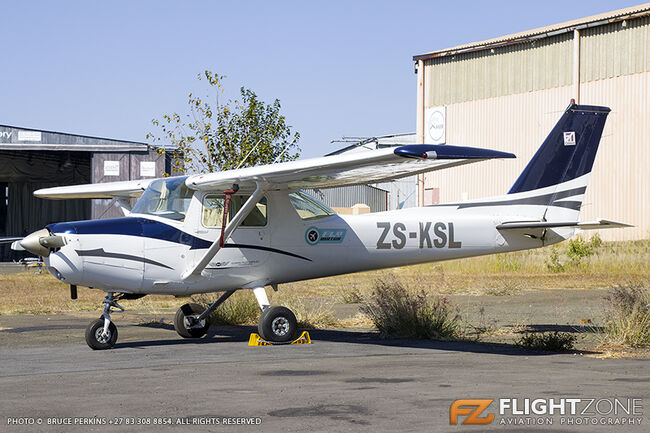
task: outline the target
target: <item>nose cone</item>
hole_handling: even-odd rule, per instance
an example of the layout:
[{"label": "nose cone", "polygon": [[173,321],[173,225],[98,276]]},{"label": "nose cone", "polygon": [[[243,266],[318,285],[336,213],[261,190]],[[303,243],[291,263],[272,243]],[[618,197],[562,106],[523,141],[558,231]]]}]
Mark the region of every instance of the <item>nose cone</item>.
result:
[{"label": "nose cone", "polygon": [[41,239],[50,236],[50,232],[46,229],[42,229],[32,233],[19,242],[20,246],[29,252],[42,257],[48,257],[50,253],[50,248],[45,246],[41,244]]}]

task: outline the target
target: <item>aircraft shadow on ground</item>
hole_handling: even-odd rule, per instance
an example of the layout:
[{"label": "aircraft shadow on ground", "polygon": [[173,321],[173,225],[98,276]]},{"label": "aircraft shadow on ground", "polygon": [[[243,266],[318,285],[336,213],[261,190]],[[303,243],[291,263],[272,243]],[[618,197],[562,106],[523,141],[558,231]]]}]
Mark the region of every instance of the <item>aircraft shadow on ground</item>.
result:
[{"label": "aircraft shadow on ground", "polygon": [[[513,330],[514,333],[522,334],[524,333],[547,332],[581,333],[600,333],[604,331],[604,327],[587,325],[569,325],[547,324],[536,324],[534,325],[526,325],[522,330]],[[506,325],[505,328],[515,328],[511,325]]]},{"label": "aircraft shadow on ground", "polygon": [[[406,339],[389,339],[381,338],[376,332],[368,332],[344,330],[309,330],[312,341],[316,344],[320,341],[340,343],[365,344],[383,346],[439,350],[519,356],[542,356],[555,355],[558,353],[536,351],[523,348],[513,344],[470,341],[449,341]],[[251,333],[257,333],[257,327],[241,325],[242,326],[225,326],[211,327],[206,336],[198,339],[184,339],[180,337],[161,340],[119,342],[115,345],[114,349],[193,344],[210,344],[228,342],[237,342],[244,343],[248,341]],[[529,331],[536,332],[556,331],[577,333],[596,332],[598,328],[586,326],[554,325],[528,325]],[[173,325],[159,323],[143,324],[137,326],[161,328],[173,330]],[[598,353],[581,350],[573,352],[588,353]]]}]

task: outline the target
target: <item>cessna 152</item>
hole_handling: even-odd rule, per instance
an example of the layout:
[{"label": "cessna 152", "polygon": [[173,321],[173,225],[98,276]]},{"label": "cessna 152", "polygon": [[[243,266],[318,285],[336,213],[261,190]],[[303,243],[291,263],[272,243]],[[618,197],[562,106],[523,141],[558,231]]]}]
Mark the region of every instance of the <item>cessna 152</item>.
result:
[{"label": "cessna 152", "polygon": [[[486,199],[351,216],[336,214],[324,204],[302,192],[301,188],[323,188],[383,181],[493,158],[513,158],[514,154],[484,149],[446,145],[413,145],[190,176],[49,188],[36,191],[35,196],[52,199],[114,198],[122,205],[125,217],[114,219],[55,223],[11,244],[14,250],[26,250],[44,258],[45,266],[58,279],[71,285],[71,296],[75,298],[78,284],[107,291],[103,316],[87,326],[86,341],[92,349],[110,349],[117,341],[117,330],[109,315],[113,309],[124,310],[116,301],[152,294],[186,295],[209,292],[224,292],[208,309],[192,303],[184,304],[175,315],[174,326],[180,337],[197,338],[207,334],[207,316],[237,290],[252,289],[262,311],[258,327],[262,338],[277,342],[288,342],[296,337],[297,325],[295,315],[283,306],[270,306],[264,287],[289,282],[367,270],[542,247],[567,239],[579,229],[627,226],[613,221],[578,222],[580,209],[609,108],[571,104],[507,194]],[[134,197],[140,197],[131,210],[128,203]]]}]

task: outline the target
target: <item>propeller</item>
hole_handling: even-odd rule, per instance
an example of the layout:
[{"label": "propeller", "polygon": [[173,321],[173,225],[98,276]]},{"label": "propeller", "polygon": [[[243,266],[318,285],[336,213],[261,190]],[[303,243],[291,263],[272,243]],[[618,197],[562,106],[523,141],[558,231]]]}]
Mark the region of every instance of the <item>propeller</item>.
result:
[{"label": "propeller", "polygon": [[48,257],[51,251],[66,245],[66,239],[62,236],[52,235],[48,229],[42,229],[30,234],[24,238],[14,238],[11,248],[14,250],[19,251],[25,250],[38,256],[44,257]]},{"label": "propeller", "polygon": [[23,237],[4,237],[0,238],[0,244],[12,243],[23,239]]}]

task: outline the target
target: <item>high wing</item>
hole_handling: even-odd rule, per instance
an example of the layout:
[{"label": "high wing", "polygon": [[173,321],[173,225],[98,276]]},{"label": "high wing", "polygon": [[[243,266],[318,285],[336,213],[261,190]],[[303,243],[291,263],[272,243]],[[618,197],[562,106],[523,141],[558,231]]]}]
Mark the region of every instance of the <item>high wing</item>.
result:
[{"label": "high wing", "polygon": [[56,199],[110,199],[115,197],[128,198],[135,198],[139,197],[154,179],[145,179],[141,180],[125,181],[103,183],[74,185],[70,186],[46,188],[35,191],[34,195],[39,198]]},{"label": "high wing", "polygon": [[232,184],[237,184],[241,190],[253,191],[258,184],[263,184],[272,189],[328,188],[351,185],[388,181],[425,172],[438,170],[494,158],[515,158],[514,154],[486,149],[446,145],[407,145],[395,148],[389,148],[349,154],[329,156],[261,166],[191,176],[185,181],[188,187],[196,190],[223,191],[232,188]]},{"label": "high wing", "polygon": [[[422,173],[495,158],[515,158],[514,154],[486,149],[446,145],[406,145],[401,147],[382,149],[344,155],[336,155],[206,174],[189,176],[185,183],[189,188],[197,190],[222,191],[231,189],[236,183],[241,191],[254,191],[260,183],[271,189],[331,188],[341,186],[382,182]],[[35,197],[53,199],[75,199],[90,198],[94,199],[127,198],[139,197],[154,179],[138,180],[66,186],[41,189],[34,192]]]}]

